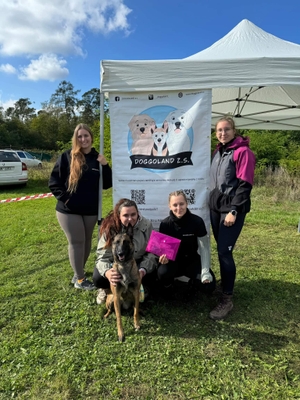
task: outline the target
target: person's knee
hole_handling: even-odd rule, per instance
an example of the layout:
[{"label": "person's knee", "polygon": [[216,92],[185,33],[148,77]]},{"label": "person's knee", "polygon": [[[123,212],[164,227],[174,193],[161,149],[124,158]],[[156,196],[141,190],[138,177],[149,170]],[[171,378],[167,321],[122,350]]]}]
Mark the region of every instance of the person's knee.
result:
[{"label": "person's knee", "polygon": [[158,279],[161,280],[169,279],[170,278],[172,274],[171,275],[170,270],[167,265],[168,264],[161,264],[158,266],[157,273]]},{"label": "person's knee", "polygon": [[232,269],[234,265],[233,255],[232,250],[233,250],[232,246],[228,246],[227,248],[218,248],[218,257],[221,265],[223,269],[224,268]]},{"label": "person's knee", "polygon": [[232,255],[233,247],[234,246],[229,245],[227,246],[218,246],[217,251],[218,251],[218,255],[221,257],[227,257]]},{"label": "person's knee", "polygon": [[70,238],[69,241],[69,245],[75,247],[81,247],[85,246],[85,241],[84,237],[77,237],[75,238]]},{"label": "person's knee", "polygon": [[105,289],[110,287],[110,283],[108,279],[107,279],[99,273],[98,269],[96,268],[94,268],[93,277],[93,281],[94,285],[98,288],[102,288]]}]

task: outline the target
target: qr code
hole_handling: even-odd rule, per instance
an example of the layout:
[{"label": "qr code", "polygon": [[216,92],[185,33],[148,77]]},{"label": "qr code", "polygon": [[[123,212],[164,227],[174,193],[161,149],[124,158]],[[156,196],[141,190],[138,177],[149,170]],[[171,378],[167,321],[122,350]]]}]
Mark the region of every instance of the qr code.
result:
[{"label": "qr code", "polygon": [[145,190],[131,190],[131,200],[133,200],[138,204],[145,204]]},{"label": "qr code", "polygon": [[185,189],[183,190],[187,198],[188,204],[193,205],[191,204],[195,204],[195,199],[196,201],[195,197],[196,193],[195,189]]}]

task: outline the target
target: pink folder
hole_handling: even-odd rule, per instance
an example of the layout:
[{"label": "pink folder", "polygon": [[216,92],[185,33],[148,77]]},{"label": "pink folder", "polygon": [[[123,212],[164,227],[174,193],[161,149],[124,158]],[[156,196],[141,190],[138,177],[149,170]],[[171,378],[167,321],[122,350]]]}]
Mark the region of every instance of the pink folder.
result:
[{"label": "pink folder", "polygon": [[181,240],[159,232],[153,230],[151,233],[146,249],[146,251],[150,252],[156,255],[161,256],[162,254],[166,254],[167,258],[174,261],[176,257],[177,253]]}]

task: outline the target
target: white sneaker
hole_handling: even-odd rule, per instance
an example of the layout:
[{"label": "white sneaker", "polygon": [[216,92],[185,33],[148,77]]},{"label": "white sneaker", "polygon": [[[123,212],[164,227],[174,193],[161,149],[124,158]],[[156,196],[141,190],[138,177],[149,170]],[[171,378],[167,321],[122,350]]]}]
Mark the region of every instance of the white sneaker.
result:
[{"label": "white sneaker", "polygon": [[107,295],[105,290],[103,289],[99,289],[97,293],[96,302],[98,305],[105,304]]}]

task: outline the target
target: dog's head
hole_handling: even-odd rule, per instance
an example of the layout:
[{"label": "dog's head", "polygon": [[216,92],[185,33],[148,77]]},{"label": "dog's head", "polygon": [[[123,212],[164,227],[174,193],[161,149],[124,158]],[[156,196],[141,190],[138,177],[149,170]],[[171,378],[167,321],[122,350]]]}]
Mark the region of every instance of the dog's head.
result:
[{"label": "dog's head", "polygon": [[114,259],[115,263],[123,263],[133,258],[134,251],[133,238],[133,228],[130,223],[128,226],[123,228],[122,232],[116,235],[113,240],[112,245],[112,252]]},{"label": "dog's head", "polygon": [[178,109],[169,113],[165,120],[163,124],[163,128],[175,133],[179,133],[184,130],[186,131],[191,127],[193,123],[193,119],[189,113],[190,112]]},{"label": "dog's head", "polygon": [[156,128],[155,130],[151,129],[152,137],[155,144],[160,147],[164,145],[166,141],[167,137],[167,131],[162,128]]},{"label": "dog's head", "polygon": [[146,114],[142,114],[140,115],[134,115],[128,124],[129,127],[132,134],[133,139],[136,140],[140,138],[149,137],[151,137],[151,129],[155,129],[156,125],[155,120]]}]

